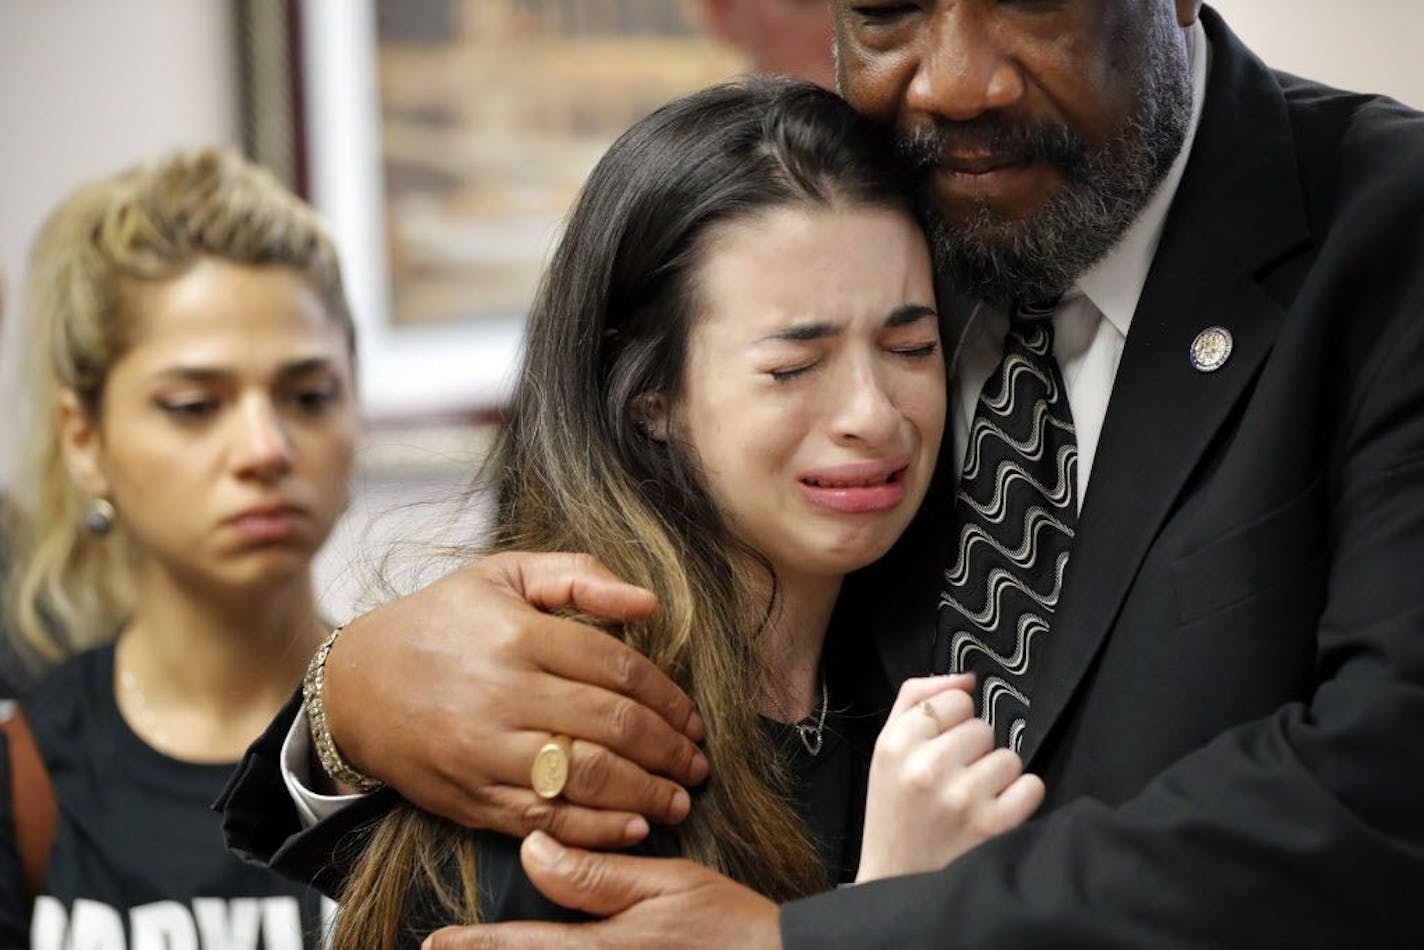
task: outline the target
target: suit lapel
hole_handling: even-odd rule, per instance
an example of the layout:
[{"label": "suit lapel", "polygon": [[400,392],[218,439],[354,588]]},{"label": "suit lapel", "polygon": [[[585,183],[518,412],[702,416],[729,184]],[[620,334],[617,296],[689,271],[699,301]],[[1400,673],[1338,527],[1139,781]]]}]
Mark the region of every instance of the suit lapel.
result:
[{"label": "suit lapel", "polygon": [[[1262,268],[1308,240],[1288,116],[1280,90],[1270,72],[1244,48],[1209,9],[1202,13],[1213,48],[1212,70],[1197,139],[1130,331],[1115,381],[1080,519],[1066,585],[1035,678],[1033,700],[1022,752],[1030,766],[1101,649],[1145,555],[1172,510],[1181,489],[1238,400],[1245,394],[1273,343],[1284,310],[1253,279]],[[1197,333],[1210,326],[1226,327],[1235,340],[1229,361],[1215,373],[1199,373],[1189,362],[1189,349]]]}]

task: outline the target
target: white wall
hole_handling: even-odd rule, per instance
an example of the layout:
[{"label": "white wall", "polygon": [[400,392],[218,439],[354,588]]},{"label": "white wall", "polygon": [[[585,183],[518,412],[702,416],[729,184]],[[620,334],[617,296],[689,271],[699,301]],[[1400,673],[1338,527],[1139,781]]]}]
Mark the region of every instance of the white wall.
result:
[{"label": "white wall", "polygon": [[[236,145],[240,138],[237,50],[232,3],[227,0],[0,0],[0,267],[8,283],[6,309],[11,315],[0,335],[0,406],[15,406],[14,375],[19,356],[15,320],[25,257],[34,233],[47,211],[80,182],[167,150],[202,144]],[[15,451],[14,411],[0,413],[0,482],[8,478]]]},{"label": "white wall", "polygon": [[1211,4],[1268,65],[1347,89],[1387,94],[1424,110],[1424,0],[1211,0]]}]

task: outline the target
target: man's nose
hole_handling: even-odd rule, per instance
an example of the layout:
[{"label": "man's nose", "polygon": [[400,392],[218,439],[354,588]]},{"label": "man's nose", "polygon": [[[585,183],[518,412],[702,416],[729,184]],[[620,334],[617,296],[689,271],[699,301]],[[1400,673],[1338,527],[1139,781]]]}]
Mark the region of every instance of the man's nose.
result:
[{"label": "man's nose", "polygon": [[239,475],[267,480],[286,474],[292,467],[293,453],[291,440],[279,411],[270,398],[254,397],[243,402],[234,435],[233,458],[234,467]]},{"label": "man's nose", "polygon": [[1013,106],[1023,98],[1027,86],[1019,64],[1001,45],[972,4],[955,4],[935,17],[906,94],[907,111],[957,121],[968,121],[987,113]]}]

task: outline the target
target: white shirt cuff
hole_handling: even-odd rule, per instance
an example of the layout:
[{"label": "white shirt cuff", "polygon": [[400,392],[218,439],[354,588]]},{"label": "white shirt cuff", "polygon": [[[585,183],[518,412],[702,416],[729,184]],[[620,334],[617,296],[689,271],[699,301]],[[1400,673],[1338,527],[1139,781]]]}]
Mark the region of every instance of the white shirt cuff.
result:
[{"label": "white shirt cuff", "polygon": [[361,794],[325,795],[311,790],[307,785],[310,781],[311,739],[305,707],[298,712],[283,743],[280,758],[280,768],[283,780],[304,828],[309,828],[365,796]]}]

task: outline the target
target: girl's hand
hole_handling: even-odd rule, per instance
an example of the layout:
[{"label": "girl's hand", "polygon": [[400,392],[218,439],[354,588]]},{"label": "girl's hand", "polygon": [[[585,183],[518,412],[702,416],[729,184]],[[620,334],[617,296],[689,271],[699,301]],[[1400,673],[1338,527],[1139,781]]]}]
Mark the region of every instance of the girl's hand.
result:
[{"label": "girl's hand", "polygon": [[908,680],[903,684],[889,718],[876,743],[872,761],[861,858],[857,883],[889,876],[937,870],[977,844],[1020,825],[1038,810],[1046,791],[1040,777],[1023,773],[1022,761],[1014,751],[994,748],[992,727],[974,715],[972,694],[974,679],[970,673]]}]

